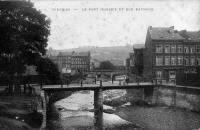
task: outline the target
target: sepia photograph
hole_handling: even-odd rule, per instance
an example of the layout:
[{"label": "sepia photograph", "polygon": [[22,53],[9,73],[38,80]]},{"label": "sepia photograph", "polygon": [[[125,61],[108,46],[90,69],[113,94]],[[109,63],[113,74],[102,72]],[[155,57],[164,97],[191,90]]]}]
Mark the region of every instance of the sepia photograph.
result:
[{"label": "sepia photograph", "polygon": [[0,0],[0,130],[200,130],[200,0]]}]

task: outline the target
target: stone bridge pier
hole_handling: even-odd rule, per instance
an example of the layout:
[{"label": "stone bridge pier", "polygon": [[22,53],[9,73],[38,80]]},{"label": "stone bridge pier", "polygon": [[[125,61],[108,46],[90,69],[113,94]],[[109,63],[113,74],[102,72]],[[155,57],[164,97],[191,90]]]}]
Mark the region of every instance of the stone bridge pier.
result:
[{"label": "stone bridge pier", "polygon": [[95,130],[103,130],[103,91],[100,87],[100,89],[94,90],[94,116],[95,120],[94,122]]}]

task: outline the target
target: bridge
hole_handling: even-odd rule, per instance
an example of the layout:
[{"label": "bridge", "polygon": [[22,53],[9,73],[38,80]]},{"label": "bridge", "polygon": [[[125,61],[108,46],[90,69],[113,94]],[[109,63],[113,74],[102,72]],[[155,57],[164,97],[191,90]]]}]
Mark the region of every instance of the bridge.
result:
[{"label": "bridge", "polygon": [[92,91],[102,89],[104,92],[104,90],[117,89],[126,89],[141,88],[150,86],[154,86],[154,84],[149,82],[136,83],[122,84],[119,83],[119,84],[114,83],[116,84],[107,83],[107,81],[104,85],[104,83],[96,84],[81,84],[83,85],[78,84],[62,85],[63,86],[59,85],[45,85],[42,87],[42,91],[43,90],[47,92],[64,91],[73,91],[90,90],[94,90]]},{"label": "bridge", "polygon": [[126,74],[125,70],[94,70],[84,73],[87,74],[92,74],[99,75],[103,74],[110,75],[122,75]]},{"label": "bridge", "polygon": [[[153,97],[154,95],[155,102],[157,101],[159,90],[160,87],[172,90],[172,105],[176,106],[176,100],[178,100],[176,97],[176,91],[180,92],[189,93],[187,94],[195,93],[198,95],[200,92],[200,88],[196,87],[188,86],[184,86],[166,83],[159,84],[148,82],[129,83],[129,84],[119,82],[115,81],[112,85],[112,82],[103,82],[101,81],[95,84],[71,84],[67,86],[68,85],[44,85],[42,89],[44,93],[45,100],[44,101],[44,106],[48,105],[49,101],[49,96],[50,98],[52,94],[56,92],[67,91],[74,91],[89,90],[94,91],[94,116],[95,120],[94,122],[95,130],[103,130],[103,91],[107,90],[116,89],[139,89],[143,90],[140,92],[144,93],[142,98],[146,98],[146,96],[150,96],[146,93],[148,90],[148,94],[150,92]],[[46,106],[45,109],[43,110],[46,110]],[[45,114],[45,112],[42,113]],[[152,93],[151,91],[152,89]]]},{"label": "bridge", "polygon": [[117,89],[129,89],[138,88],[143,89],[147,87],[151,87],[155,86],[155,85],[149,82],[137,83],[128,83],[130,84],[124,83],[122,84],[120,80],[118,83],[114,82],[113,84],[110,82],[104,82],[104,84],[101,80],[99,83],[93,84],[79,84],[61,85],[45,85],[41,88],[44,92],[45,106],[48,106],[49,102],[49,98],[51,97],[53,93],[57,92],[66,91],[76,91],[89,90],[94,91],[94,113],[95,123],[94,121],[95,130],[103,130],[103,92],[104,90]]}]

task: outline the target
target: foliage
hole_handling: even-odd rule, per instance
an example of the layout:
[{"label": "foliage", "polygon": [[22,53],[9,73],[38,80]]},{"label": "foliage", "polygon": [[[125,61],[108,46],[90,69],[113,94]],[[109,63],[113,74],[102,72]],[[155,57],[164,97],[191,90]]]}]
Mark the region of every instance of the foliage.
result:
[{"label": "foliage", "polygon": [[39,11],[35,9],[33,4],[29,1],[1,1],[0,4],[0,40],[0,73],[7,73],[11,78],[11,79],[15,76],[13,75],[18,75],[22,74],[25,70],[25,65],[35,65],[37,61],[38,58],[45,54],[47,44],[48,36],[50,33],[50,22],[46,17],[46,16]]},{"label": "foliage", "polygon": [[109,61],[102,61],[100,64],[99,68],[103,70],[113,70],[115,68],[113,64]]},{"label": "foliage", "polygon": [[56,84],[60,83],[60,73],[56,64],[52,62],[49,58],[42,58],[38,61],[37,66],[37,71],[38,71],[41,76],[42,74],[43,80],[46,84]]}]

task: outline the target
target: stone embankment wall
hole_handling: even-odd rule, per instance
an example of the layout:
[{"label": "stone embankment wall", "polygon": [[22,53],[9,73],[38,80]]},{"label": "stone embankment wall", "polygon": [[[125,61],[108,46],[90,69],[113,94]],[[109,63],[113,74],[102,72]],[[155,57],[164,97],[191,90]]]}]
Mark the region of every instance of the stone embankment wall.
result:
[{"label": "stone embankment wall", "polygon": [[133,104],[139,100],[142,100],[149,103],[154,104],[161,105],[172,106],[182,108],[186,108],[186,109],[195,111],[200,112],[200,88],[186,87],[180,86],[174,87],[176,86],[160,86],[156,87],[148,87],[144,88],[127,90],[128,100]]},{"label": "stone embankment wall", "polygon": [[158,90],[158,94],[157,103],[159,104],[163,104],[169,106],[173,106],[177,107],[184,108],[195,111],[200,112],[200,89],[198,88],[190,88],[182,87],[164,86],[160,86]]}]

